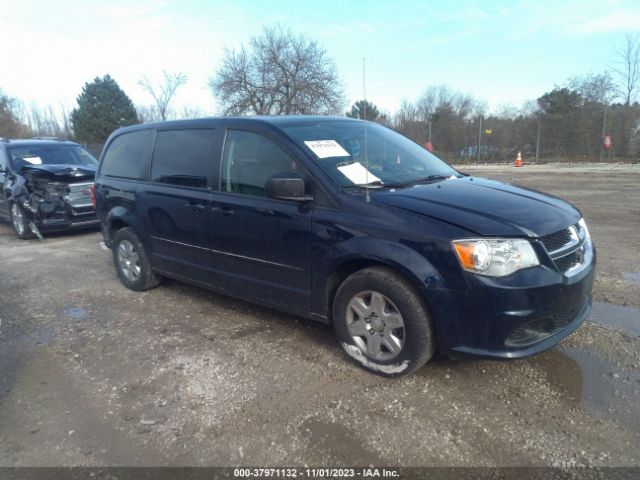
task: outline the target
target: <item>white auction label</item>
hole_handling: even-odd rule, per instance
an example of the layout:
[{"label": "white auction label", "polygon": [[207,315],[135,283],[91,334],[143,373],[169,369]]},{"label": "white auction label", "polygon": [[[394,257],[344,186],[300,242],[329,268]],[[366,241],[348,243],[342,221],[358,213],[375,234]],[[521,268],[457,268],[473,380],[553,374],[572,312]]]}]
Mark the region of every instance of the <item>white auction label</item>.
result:
[{"label": "white auction label", "polygon": [[375,182],[382,182],[379,178],[366,169],[360,162],[356,162],[351,164],[339,167],[338,166],[338,170],[347,177],[350,181],[356,185],[362,185],[369,184]]},{"label": "white auction label", "polygon": [[313,152],[320,159],[332,157],[347,157],[351,155],[340,145],[334,140],[317,140],[315,141],[306,141],[304,142]]}]

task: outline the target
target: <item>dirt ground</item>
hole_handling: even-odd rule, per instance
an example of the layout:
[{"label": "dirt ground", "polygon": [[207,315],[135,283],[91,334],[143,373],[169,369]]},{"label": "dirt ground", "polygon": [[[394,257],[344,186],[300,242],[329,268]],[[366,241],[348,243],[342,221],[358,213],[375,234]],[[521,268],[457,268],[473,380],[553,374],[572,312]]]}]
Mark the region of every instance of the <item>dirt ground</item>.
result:
[{"label": "dirt ground", "polygon": [[516,168],[505,166],[461,167],[463,171],[541,190],[570,200],[584,213],[598,249],[599,260],[593,317],[556,349],[521,361],[452,360],[438,356],[415,374],[391,381],[366,373],[350,363],[334,339],[332,328],[171,281],[142,294],[127,290],[118,282],[109,252],[101,248],[97,231],[51,236],[44,241],[18,241],[8,225],[0,224],[0,466],[84,465],[89,466],[175,465],[332,466],[346,465],[405,466],[640,466],[640,255],[640,165],[564,166],[545,165]]}]

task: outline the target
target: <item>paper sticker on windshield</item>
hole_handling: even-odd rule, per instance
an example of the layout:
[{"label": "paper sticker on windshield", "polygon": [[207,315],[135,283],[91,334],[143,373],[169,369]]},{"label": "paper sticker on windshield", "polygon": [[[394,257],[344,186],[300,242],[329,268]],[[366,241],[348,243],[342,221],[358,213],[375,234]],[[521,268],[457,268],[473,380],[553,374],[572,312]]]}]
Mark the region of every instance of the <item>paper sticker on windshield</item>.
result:
[{"label": "paper sticker on windshield", "polygon": [[39,165],[43,163],[41,158],[37,156],[23,156],[22,159],[30,164]]},{"label": "paper sticker on windshield", "polygon": [[338,170],[348,178],[352,182],[357,185],[362,185],[374,182],[381,182],[381,180],[373,174],[366,169],[361,163],[357,162],[351,164],[343,166],[338,167]]},{"label": "paper sticker on windshield", "polygon": [[334,140],[318,140],[314,141],[306,141],[304,142],[313,152],[320,159],[332,157],[348,157],[349,153],[340,145]]}]

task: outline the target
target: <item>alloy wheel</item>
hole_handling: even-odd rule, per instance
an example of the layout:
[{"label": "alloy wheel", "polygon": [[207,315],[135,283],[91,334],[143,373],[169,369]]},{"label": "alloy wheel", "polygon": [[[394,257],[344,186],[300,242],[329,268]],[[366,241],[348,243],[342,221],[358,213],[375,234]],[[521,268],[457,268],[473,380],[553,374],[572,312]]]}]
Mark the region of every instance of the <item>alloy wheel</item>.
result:
[{"label": "alloy wheel", "polygon": [[125,239],[119,243],[117,251],[118,265],[125,278],[131,282],[137,281],[140,276],[141,271],[139,255],[133,243]]},{"label": "alloy wheel", "polygon": [[397,307],[388,297],[377,291],[364,291],[355,295],[348,303],[346,317],[347,329],[355,345],[369,358],[380,361],[390,360],[398,356],[402,350],[405,340],[405,326],[403,318]]}]

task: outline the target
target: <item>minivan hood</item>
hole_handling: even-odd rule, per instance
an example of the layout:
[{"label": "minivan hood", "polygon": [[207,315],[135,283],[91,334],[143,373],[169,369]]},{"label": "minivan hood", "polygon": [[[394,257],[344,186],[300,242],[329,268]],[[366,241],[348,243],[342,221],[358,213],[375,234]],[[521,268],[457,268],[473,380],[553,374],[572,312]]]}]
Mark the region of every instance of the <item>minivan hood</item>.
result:
[{"label": "minivan hood", "polygon": [[69,182],[70,181],[78,181],[91,179],[95,177],[96,167],[89,165],[74,165],[58,164],[54,165],[50,164],[41,164],[39,165],[27,165],[20,168],[20,173],[25,174],[30,174],[48,178],[52,180]]},{"label": "minivan hood", "polygon": [[581,216],[580,212],[566,201],[538,192],[491,180],[475,177],[463,177],[401,189],[378,192],[371,198],[376,202],[434,218],[456,225],[482,236],[545,236],[577,222]]}]

